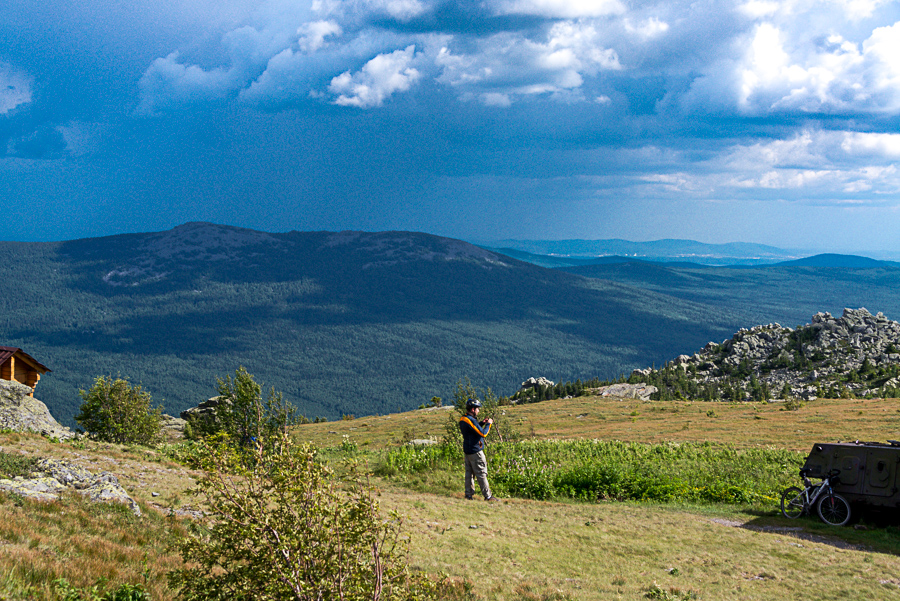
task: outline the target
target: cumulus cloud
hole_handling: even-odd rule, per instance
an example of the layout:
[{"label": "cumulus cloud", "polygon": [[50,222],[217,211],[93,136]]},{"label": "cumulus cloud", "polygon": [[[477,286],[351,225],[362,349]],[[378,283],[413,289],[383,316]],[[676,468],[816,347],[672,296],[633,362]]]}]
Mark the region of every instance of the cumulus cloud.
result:
[{"label": "cumulus cloud", "polygon": [[704,160],[694,162],[685,170],[688,157],[677,152],[668,156],[666,161],[655,163],[656,171],[637,175],[635,189],[646,195],[655,189],[657,194],[690,193],[697,197],[736,197],[768,195],[773,198],[807,198],[838,204],[849,202],[881,202],[900,193],[900,174],[894,164],[900,154],[900,134],[866,134],[849,131],[815,131],[802,132],[786,138],[753,143],[735,144]]},{"label": "cumulus cloud", "polygon": [[846,132],[840,147],[848,156],[869,156],[880,157],[890,161],[900,158],[900,134],[890,133],[880,133]]},{"label": "cumulus cloud", "polygon": [[317,13],[349,20],[356,20],[377,17],[387,17],[402,22],[418,17],[431,9],[427,4],[418,0],[314,0],[312,6]]},{"label": "cumulus cloud", "polygon": [[625,28],[628,32],[639,36],[646,39],[650,39],[658,37],[667,32],[669,28],[669,24],[660,20],[656,17],[651,17],[636,24],[627,18],[623,21]]},{"label": "cumulus cloud", "polygon": [[481,94],[486,104],[501,106],[506,104],[489,101],[503,96],[508,100],[515,95],[533,95],[563,92],[579,88],[583,85],[585,77],[594,75],[603,70],[621,70],[619,59],[614,50],[602,46],[597,30],[591,25],[566,21],[553,25],[543,42],[525,39],[514,33],[501,33],[477,41],[474,50],[464,53],[456,53],[448,47],[442,47],[434,61],[441,70],[438,81],[458,90],[461,95]]},{"label": "cumulus cloud", "polygon": [[316,21],[303,24],[298,29],[299,38],[298,45],[301,50],[308,53],[317,51],[327,44],[327,38],[334,36],[339,36],[344,32],[339,24],[333,21]]},{"label": "cumulus cloud", "polygon": [[[271,57],[290,45],[297,35],[286,35],[283,27],[258,30],[250,26],[243,26],[227,33],[222,39],[222,45],[225,51],[224,66],[207,68],[183,60],[179,51],[154,60],[142,76],[138,84],[142,99],[136,111],[140,114],[152,114],[169,107],[228,97],[250,84],[263,70]],[[325,27],[312,25],[299,40],[304,43],[315,45],[318,41],[316,35],[326,36]]]},{"label": "cumulus cloud", "polygon": [[[856,41],[840,33],[841,24],[833,21],[827,31],[808,30],[806,19],[794,15],[763,19],[733,41],[732,48],[736,50],[733,57],[722,57],[703,68],[704,73],[694,80],[679,102],[686,111],[715,112],[726,111],[745,115],[810,114],[895,114],[900,112],[900,61],[900,22],[872,29],[860,36],[854,27],[847,31],[860,37]],[[755,2],[740,6],[739,10],[768,15],[772,7],[767,3]]]},{"label": "cumulus cloud", "polygon": [[10,66],[0,62],[0,115],[8,113],[20,105],[26,104],[32,101],[32,78],[26,74],[16,70]]},{"label": "cumulus cloud", "polygon": [[415,46],[411,45],[403,50],[397,50],[389,54],[380,54],[366,63],[360,71],[352,74],[347,71],[333,78],[329,86],[329,92],[338,96],[333,102],[338,105],[365,108],[381,106],[385,100],[395,93],[407,91],[420,77],[420,71],[410,66],[415,56]]},{"label": "cumulus cloud", "polygon": [[574,19],[586,17],[598,17],[621,14],[625,12],[625,6],[618,0],[500,0],[494,10],[499,14],[506,14],[529,15],[553,18]]}]

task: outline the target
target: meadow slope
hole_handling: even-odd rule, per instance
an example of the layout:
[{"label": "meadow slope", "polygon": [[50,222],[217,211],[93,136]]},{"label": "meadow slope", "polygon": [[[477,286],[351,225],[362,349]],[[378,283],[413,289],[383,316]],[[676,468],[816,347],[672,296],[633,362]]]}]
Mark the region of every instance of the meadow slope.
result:
[{"label": "meadow slope", "polygon": [[[409,540],[411,564],[471,585],[468,600],[557,599],[768,599],[810,597],[824,599],[890,599],[900,594],[900,532],[896,526],[865,522],[865,529],[827,527],[811,517],[793,521],[782,518],[773,505],[670,504],[608,501],[588,503],[507,499],[499,504],[463,501],[461,491],[441,495],[375,477],[381,509],[397,509],[403,517],[403,531]],[[111,584],[145,582],[156,600],[172,598],[164,573],[180,561],[166,550],[168,538],[181,532],[189,518],[165,516],[170,508],[185,509],[193,503],[185,494],[194,474],[156,450],[88,442],[56,443],[31,435],[0,433],[0,445],[6,453],[61,456],[80,463],[89,469],[114,471],[142,508],[146,517],[136,518],[113,508],[87,506],[74,496],[52,504],[38,504],[0,494],[0,597],[11,599],[55,599],[51,582],[63,576],[75,587],[90,587],[102,576]],[[900,438],[900,408],[896,400],[817,400],[794,411],[782,411],[782,404],[666,403],[587,397],[506,408],[508,420],[534,439],[590,439],[678,443],[696,441],[737,448],[785,448],[803,453],[816,441]],[[295,436],[323,448],[320,456],[337,466],[348,457],[375,466],[381,453],[415,438],[440,438],[452,414],[443,408],[298,426]],[[451,476],[461,486],[462,469]]]}]

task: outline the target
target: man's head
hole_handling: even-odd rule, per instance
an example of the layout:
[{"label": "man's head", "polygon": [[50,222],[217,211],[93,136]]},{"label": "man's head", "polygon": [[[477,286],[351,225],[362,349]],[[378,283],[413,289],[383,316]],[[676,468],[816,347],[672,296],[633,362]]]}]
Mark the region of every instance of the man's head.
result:
[{"label": "man's head", "polygon": [[476,412],[482,407],[482,403],[476,398],[469,398],[466,403],[466,409],[467,413],[471,413]]}]

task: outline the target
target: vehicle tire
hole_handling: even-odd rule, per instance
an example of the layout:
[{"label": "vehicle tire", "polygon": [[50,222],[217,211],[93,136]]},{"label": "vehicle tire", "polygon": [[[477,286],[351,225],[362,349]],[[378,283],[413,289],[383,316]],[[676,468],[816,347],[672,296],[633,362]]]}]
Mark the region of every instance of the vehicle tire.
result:
[{"label": "vehicle tire", "polygon": [[805,512],[803,490],[797,487],[789,487],[781,494],[781,511],[784,516],[792,519],[800,517]]},{"label": "vehicle tire", "polygon": [[842,496],[835,494],[830,494],[822,497],[818,504],[818,512],[821,519],[826,523],[835,526],[843,526],[849,522],[851,515],[851,510],[848,502]]}]

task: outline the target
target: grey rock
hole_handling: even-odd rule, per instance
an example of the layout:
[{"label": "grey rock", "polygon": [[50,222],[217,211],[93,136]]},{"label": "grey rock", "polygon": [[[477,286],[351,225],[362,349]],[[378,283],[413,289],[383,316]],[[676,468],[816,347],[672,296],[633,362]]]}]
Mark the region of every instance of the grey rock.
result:
[{"label": "grey rock", "polygon": [[75,434],[72,430],[59,424],[53,417],[44,403],[29,395],[33,393],[33,389],[23,384],[7,380],[0,380],[0,428],[20,432],[32,432],[52,438],[63,440],[74,438]]},{"label": "grey rock", "polygon": [[0,480],[0,490],[10,492],[39,501],[56,501],[65,490],[74,490],[95,502],[112,502],[126,504],[136,515],[141,516],[141,511],[138,505],[120,485],[116,476],[108,472],[95,475],[73,462],[50,458],[41,458],[37,463],[35,472],[28,479],[18,478],[11,480]]},{"label": "grey rock", "polygon": [[540,387],[545,388],[555,386],[555,383],[546,378],[542,377],[534,378],[536,377],[531,377],[521,383],[519,392],[523,392]]},{"label": "grey rock", "polygon": [[[846,386],[856,396],[881,394],[886,389],[893,390],[900,387],[900,377],[889,380],[879,388],[873,387],[874,375],[869,381],[850,382],[850,371],[860,371],[865,364],[880,368],[900,364],[900,323],[889,320],[881,313],[874,316],[865,308],[853,309],[846,308],[839,319],[826,312],[815,313],[807,325],[792,329],[774,323],[741,329],[720,345],[710,343],[688,360],[699,369],[691,377],[701,384],[724,383],[741,386],[743,397],[749,398],[750,382],[753,377],[768,387],[771,395],[777,396],[786,383],[794,394],[807,399],[815,398],[821,388]],[[749,365],[750,373],[738,382],[730,375],[740,364]],[[681,355],[669,362],[668,367],[687,367],[687,355]],[[653,369],[634,370],[633,375],[645,377],[652,375]]]},{"label": "grey rock", "polygon": [[608,386],[604,386],[594,390],[595,394],[605,397],[611,397],[632,399],[649,400],[652,394],[658,392],[657,387],[643,384],[634,384],[620,383]]}]

